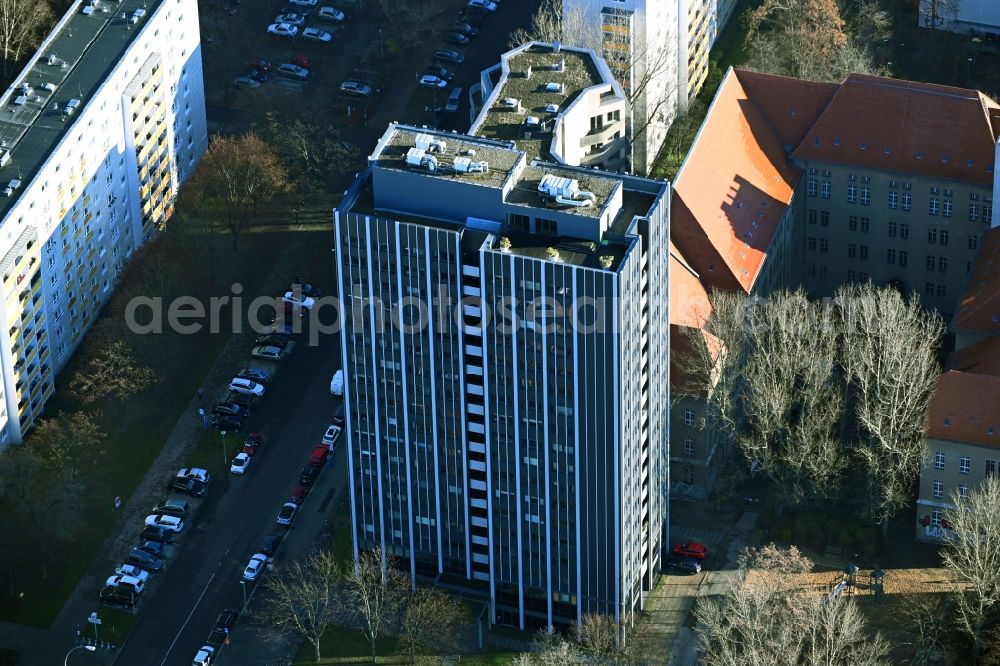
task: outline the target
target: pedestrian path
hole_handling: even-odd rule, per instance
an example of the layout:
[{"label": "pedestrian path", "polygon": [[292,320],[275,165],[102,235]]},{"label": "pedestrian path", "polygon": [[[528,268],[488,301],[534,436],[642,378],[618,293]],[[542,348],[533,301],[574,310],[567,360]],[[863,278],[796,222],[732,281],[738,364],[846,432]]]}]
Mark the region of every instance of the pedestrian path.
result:
[{"label": "pedestrian path", "polygon": [[723,534],[718,531],[699,528],[679,526],[671,526],[670,531],[671,539],[675,542],[693,542],[700,543],[704,545],[718,545],[722,542]]}]

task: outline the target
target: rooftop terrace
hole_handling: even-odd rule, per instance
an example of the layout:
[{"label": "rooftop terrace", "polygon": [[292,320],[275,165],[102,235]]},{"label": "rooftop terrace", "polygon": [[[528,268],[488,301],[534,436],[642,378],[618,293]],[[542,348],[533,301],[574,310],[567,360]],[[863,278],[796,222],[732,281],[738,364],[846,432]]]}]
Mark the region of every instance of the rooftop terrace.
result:
[{"label": "rooftop terrace", "polygon": [[[535,44],[504,59],[510,71],[503,76],[490,98],[496,102],[485,111],[486,116],[475,130],[480,136],[496,139],[516,141],[517,147],[526,153],[529,161],[535,158],[550,160],[549,147],[552,140],[552,120],[558,114],[546,111],[547,104],[556,104],[560,110],[569,106],[582,90],[605,82],[589,51],[562,48],[557,54],[550,46]],[[529,116],[536,118],[545,126],[527,127],[526,121]],[[561,83],[560,92],[551,92],[545,89],[547,83]],[[519,101],[519,107],[500,106],[506,98]],[[531,131],[526,139],[526,131]]]},{"label": "rooftop terrace", "polygon": [[76,0],[24,69],[0,99],[0,185],[5,188],[11,180],[21,180],[21,186],[6,196],[0,195],[0,221],[6,216],[20,195],[103,82],[119,63],[124,52],[163,0],[97,0],[93,3]]}]

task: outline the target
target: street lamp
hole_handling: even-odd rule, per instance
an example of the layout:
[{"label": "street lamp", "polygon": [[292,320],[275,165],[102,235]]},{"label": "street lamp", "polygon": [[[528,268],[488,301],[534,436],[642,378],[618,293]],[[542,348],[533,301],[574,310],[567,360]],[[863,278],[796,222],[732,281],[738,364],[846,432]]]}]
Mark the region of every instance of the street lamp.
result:
[{"label": "street lamp", "polygon": [[223,466],[225,467],[225,465],[228,459],[227,458],[226,445],[225,441],[227,433],[224,429],[220,433],[222,437]]},{"label": "street lamp", "polygon": [[971,68],[973,61],[973,57],[967,57],[967,85],[971,85]]},{"label": "street lamp", "polygon": [[96,646],[90,645],[84,645],[80,646],[76,646],[70,649],[66,654],[64,660],[64,666],[68,666],[68,659],[70,654],[77,650],[83,649],[87,651],[92,652],[96,651]]}]

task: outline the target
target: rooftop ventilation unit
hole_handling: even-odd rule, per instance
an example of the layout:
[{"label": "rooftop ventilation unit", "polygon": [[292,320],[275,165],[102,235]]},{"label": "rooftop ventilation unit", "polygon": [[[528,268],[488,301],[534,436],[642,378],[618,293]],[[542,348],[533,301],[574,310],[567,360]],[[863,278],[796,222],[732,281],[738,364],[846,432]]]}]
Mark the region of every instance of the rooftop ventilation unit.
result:
[{"label": "rooftop ventilation unit", "polygon": [[406,163],[410,166],[425,169],[430,172],[435,172],[438,168],[438,161],[434,156],[429,154],[422,148],[412,148],[407,151],[406,158]]},{"label": "rooftop ventilation unit", "polygon": [[546,112],[551,113],[559,113],[559,105],[554,103],[549,103],[544,106]]},{"label": "rooftop ventilation unit", "polygon": [[489,167],[487,162],[483,161],[475,161],[467,157],[456,157],[452,165],[457,173],[481,173],[485,174],[489,172]]},{"label": "rooftop ventilation unit", "polygon": [[552,200],[562,205],[577,207],[585,207],[594,205],[596,197],[592,192],[581,191],[577,180],[563,177],[559,177],[551,174],[545,174],[540,181],[537,189],[544,200]]},{"label": "rooftop ventilation unit", "polygon": [[21,185],[21,179],[12,179],[6,186],[3,191],[4,195],[9,197],[13,195],[14,191],[18,189]]},{"label": "rooftop ventilation unit", "polygon": [[427,133],[418,133],[415,138],[415,147],[429,153],[440,152],[446,152],[447,144],[444,140]]},{"label": "rooftop ventilation unit", "polygon": [[513,110],[520,113],[521,109],[519,99],[508,97],[503,99],[498,103],[501,108]]},{"label": "rooftop ventilation unit", "polygon": [[555,82],[549,82],[544,84],[543,89],[545,92],[560,93],[563,91],[563,87],[561,83]]},{"label": "rooftop ventilation unit", "polygon": [[554,41],[552,44],[552,51],[555,53],[559,53],[561,50],[561,45],[560,41]]},{"label": "rooftop ventilation unit", "polygon": [[525,125],[528,127],[540,127],[540,119],[535,116],[528,116],[525,120]]}]

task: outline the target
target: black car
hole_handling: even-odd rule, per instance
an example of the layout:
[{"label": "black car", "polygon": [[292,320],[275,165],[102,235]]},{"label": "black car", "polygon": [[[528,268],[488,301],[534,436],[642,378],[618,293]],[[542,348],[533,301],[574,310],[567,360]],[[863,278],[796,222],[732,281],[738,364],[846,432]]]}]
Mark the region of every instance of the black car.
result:
[{"label": "black car", "polygon": [[139,537],[145,541],[166,544],[174,543],[174,532],[161,527],[153,526],[146,526],[139,532]]},{"label": "black car", "polygon": [[446,68],[438,66],[430,66],[425,69],[425,73],[436,76],[441,79],[448,81],[452,80],[454,78],[454,74]]},{"label": "black car", "polygon": [[467,7],[458,16],[457,22],[462,23],[466,23],[475,26],[482,26],[490,12],[482,8]]},{"label": "black car", "polygon": [[452,26],[452,30],[463,34],[469,37],[475,36],[479,33],[479,29],[466,22],[459,20]]},{"label": "black car", "polygon": [[223,633],[229,633],[235,625],[239,617],[239,612],[234,609],[227,609],[220,613],[214,625],[213,631]]},{"label": "black car", "polygon": [[149,553],[149,554],[162,559],[164,554],[164,544],[156,541],[147,540],[136,546],[135,549]]},{"label": "black car", "polygon": [[321,297],[322,293],[319,287],[313,284],[301,282],[297,278],[296,282],[289,286],[289,290],[295,292],[297,289],[301,294],[301,295],[306,297],[317,298]]},{"label": "black car", "polygon": [[345,420],[345,403],[342,402],[337,408],[334,415],[333,420],[335,425],[343,425]]},{"label": "black car", "polygon": [[464,62],[464,56],[456,51],[448,49],[440,49],[434,52],[434,58],[440,61],[451,63],[456,65]]},{"label": "black car", "polygon": [[232,402],[222,402],[215,405],[212,410],[212,413],[216,415],[223,416],[245,417],[249,414],[249,410],[245,407],[239,404]]},{"label": "black car", "polygon": [[217,415],[212,420],[210,424],[218,430],[223,430],[235,432],[242,432],[244,425],[243,419],[238,417]]},{"label": "black car", "polygon": [[162,571],[164,564],[163,560],[145,551],[138,548],[133,548],[128,555],[128,562],[152,573],[157,573]]},{"label": "black car", "polygon": [[290,341],[291,336],[281,333],[271,333],[266,335],[260,336],[254,341],[256,345],[274,346],[284,350]]},{"label": "black car", "polygon": [[227,396],[227,402],[233,404],[240,406],[243,410],[245,415],[249,415],[255,405],[256,399],[254,396],[244,394],[233,391]]},{"label": "black car", "polygon": [[[258,368],[243,368],[237,373],[237,377],[250,380],[262,385],[267,385],[270,381],[271,377],[271,373],[266,370]],[[291,328],[290,323],[287,328]]]},{"label": "black car", "polygon": [[447,32],[443,38],[446,42],[463,46],[467,46],[470,42],[469,38],[464,34],[457,32]]},{"label": "black car", "polygon": [[100,593],[100,602],[112,605],[123,606],[130,609],[136,605],[137,597],[135,590],[129,586],[125,585],[107,586],[102,589]]},{"label": "black car", "polygon": [[264,541],[259,550],[263,554],[269,557],[274,555],[284,536],[282,532],[271,532],[266,536]]},{"label": "black car", "polygon": [[318,477],[321,467],[309,464],[303,468],[300,474],[299,483],[303,485],[312,485]]},{"label": "black car", "polygon": [[174,478],[166,485],[169,490],[180,492],[196,497],[201,497],[205,495],[207,491],[207,485],[203,482],[196,479],[189,479]]},{"label": "black car", "polygon": [[682,573],[691,574],[698,574],[701,570],[701,564],[695,559],[674,554],[671,554],[668,558],[666,564],[668,569]]}]

